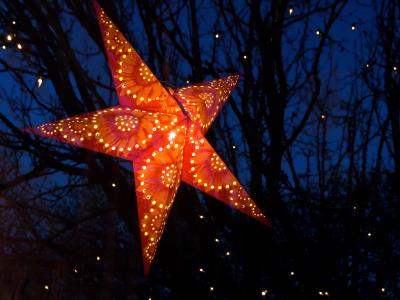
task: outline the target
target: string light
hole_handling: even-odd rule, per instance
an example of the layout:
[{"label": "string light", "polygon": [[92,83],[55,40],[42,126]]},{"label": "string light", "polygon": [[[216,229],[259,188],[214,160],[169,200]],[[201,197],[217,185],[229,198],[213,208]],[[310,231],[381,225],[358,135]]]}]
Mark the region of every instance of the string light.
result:
[{"label": "string light", "polygon": [[204,273],[206,271],[202,268],[199,268],[199,272]]},{"label": "string light", "polygon": [[43,79],[40,75],[37,80],[37,84],[39,88],[42,86],[43,82]]},{"label": "string light", "polygon": [[370,233],[369,231],[367,235],[369,236],[367,237],[369,237],[373,236],[372,235],[371,231]]},{"label": "string light", "polygon": [[76,268],[73,269],[74,273],[78,274],[76,273],[78,273],[78,269]]},{"label": "string light", "polygon": [[219,243],[219,239],[217,238],[216,237],[214,241],[217,243]]},{"label": "string light", "polygon": [[261,296],[265,297],[268,293],[268,291],[269,290],[265,289],[261,291]]},{"label": "string light", "polygon": [[398,70],[397,66],[394,66],[393,68],[393,72],[394,70],[395,72]]},{"label": "string light", "polygon": [[213,292],[214,291],[214,287],[212,286],[209,288],[210,292]]},{"label": "string light", "polygon": [[329,293],[326,291],[320,291],[317,293],[321,296],[324,296],[329,297]]},{"label": "string light", "polygon": [[17,42],[17,47],[20,51],[22,48],[22,44],[18,43]]},{"label": "string light", "polygon": [[49,286],[47,285],[45,285],[44,288],[45,290],[49,290]]},{"label": "string light", "polygon": [[204,215],[199,215],[199,216],[200,219],[204,219],[205,218]]},{"label": "string light", "polygon": [[189,84],[191,82],[188,80],[186,80],[186,83]]},{"label": "string light", "polygon": [[6,37],[7,42],[8,41],[12,41],[13,38],[11,34],[8,34]]},{"label": "string light", "polygon": [[16,25],[16,21],[14,19],[12,22],[13,25]]},{"label": "string light", "polygon": [[325,120],[326,119],[326,115],[324,114],[323,114],[320,116],[321,120]]},{"label": "string light", "polygon": [[318,28],[315,32],[316,35],[319,36],[321,35],[321,32]]},{"label": "string light", "polygon": [[112,187],[116,187],[116,183],[112,183]]},{"label": "string light", "polygon": [[385,288],[381,288],[381,292],[384,293],[385,293],[386,289]]},{"label": "string light", "polygon": [[288,274],[290,274],[290,276],[294,276],[295,274],[296,273],[292,271]]},{"label": "string light", "polygon": [[102,260],[101,259],[100,256],[97,256],[96,259],[98,261]]},{"label": "string light", "polygon": [[356,30],[356,25],[353,23],[351,27],[351,30],[354,31]]},{"label": "string light", "polygon": [[217,34],[216,32],[215,37],[217,40],[220,36],[220,34],[218,33]]},{"label": "string light", "polygon": [[6,50],[6,46],[4,44],[2,47],[3,50]]},{"label": "string light", "polygon": [[289,15],[292,15],[294,11],[292,7],[290,7],[288,11]]},{"label": "string light", "polygon": [[231,147],[234,149],[236,149],[236,146],[234,145]]},{"label": "string light", "polygon": [[227,256],[230,256],[231,253],[228,251],[224,254]]},{"label": "string light", "polygon": [[243,59],[246,60],[247,59],[247,55],[243,55]]}]

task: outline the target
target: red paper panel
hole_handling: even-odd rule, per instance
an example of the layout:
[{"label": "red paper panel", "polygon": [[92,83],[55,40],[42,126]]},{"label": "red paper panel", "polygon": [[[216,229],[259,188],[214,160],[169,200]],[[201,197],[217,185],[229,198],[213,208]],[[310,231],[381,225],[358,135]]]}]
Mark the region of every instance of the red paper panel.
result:
[{"label": "red paper panel", "polygon": [[199,130],[193,125],[191,125],[187,135],[184,153],[184,159],[182,175],[182,180],[187,183],[240,211],[258,220],[263,223],[269,224],[265,217],[257,207],[252,199],[251,199],[242,186],[212,147],[207,141]]},{"label": "red paper panel", "polygon": [[114,107],[69,118],[53,122],[43,124],[33,128],[25,129],[30,132],[88,149],[131,160],[138,156],[145,150],[149,148],[162,137],[165,136],[165,132],[175,127],[177,123],[182,121],[183,116],[149,112],[137,109],[132,109],[128,107],[118,106]]},{"label": "red paper panel", "polygon": [[181,175],[183,156],[183,150],[186,133],[186,121],[184,121],[175,128],[166,132],[165,137],[134,161],[134,172],[140,229],[144,267],[146,275],[155,255],[168,215],[179,185]]},{"label": "red paper panel", "polygon": [[192,120],[201,130],[204,134],[206,132],[224,104],[233,89],[236,85],[239,79],[239,75],[233,75],[227,77],[206,82],[181,88],[175,91],[174,95],[182,104],[184,108],[188,113]]},{"label": "red paper panel", "polygon": [[105,13],[103,9],[94,0],[94,4],[98,18],[100,27],[102,34],[110,68],[114,81],[120,104],[128,106],[153,111],[170,113],[179,111],[180,109],[175,100],[164,88],[155,76],[126,39]]}]

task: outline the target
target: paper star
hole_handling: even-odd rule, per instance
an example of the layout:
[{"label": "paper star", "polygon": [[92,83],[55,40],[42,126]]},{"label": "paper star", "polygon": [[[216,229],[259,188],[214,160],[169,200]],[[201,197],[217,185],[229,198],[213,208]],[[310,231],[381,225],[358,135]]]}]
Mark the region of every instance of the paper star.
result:
[{"label": "paper star", "polygon": [[98,4],[93,2],[97,14],[113,79],[115,84],[119,101],[118,106],[45,124],[29,129],[30,132],[71,144],[129,160],[133,163],[139,221],[145,274],[147,274],[161,237],[172,203],[181,180],[193,186],[236,209],[268,225],[268,222],[235,177],[205,138],[204,135],[238,81],[239,76],[235,75],[179,89],[172,93],[168,93]]}]

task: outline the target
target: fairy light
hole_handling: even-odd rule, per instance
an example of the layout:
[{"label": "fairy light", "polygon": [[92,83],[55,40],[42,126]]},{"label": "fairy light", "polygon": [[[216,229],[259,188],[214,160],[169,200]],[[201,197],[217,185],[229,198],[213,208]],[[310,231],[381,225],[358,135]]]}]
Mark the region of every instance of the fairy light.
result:
[{"label": "fairy light", "polygon": [[13,25],[16,25],[16,21],[14,19],[12,22]]},{"label": "fairy light", "polygon": [[4,44],[2,47],[3,50],[6,50],[6,46]]},{"label": "fairy light", "polygon": [[97,261],[100,261],[101,259],[100,255],[99,257],[98,255],[96,258]]},{"label": "fairy light", "polygon": [[49,286],[48,285],[44,285],[44,289],[47,290],[49,290]]},{"label": "fairy light", "polygon": [[12,41],[13,38],[11,34],[8,34],[6,37],[7,42],[8,41]]},{"label": "fairy light", "polygon": [[292,15],[294,11],[292,7],[290,7],[288,11],[289,15]]},{"label": "fairy light", "polygon": [[216,39],[220,38],[220,34],[218,33],[216,33],[215,36]]},{"label": "fairy light", "polygon": [[321,114],[320,118],[321,120],[325,120],[326,119],[326,115],[325,114]]},{"label": "fairy light", "polygon": [[268,290],[267,289],[263,289],[261,292],[261,296],[265,297],[268,293]]},{"label": "fairy light", "polygon": [[367,237],[369,237],[373,236],[372,235],[371,231],[370,233],[369,231],[367,235],[369,236]]},{"label": "fairy light", "polygon": [[77,268],[74,268],[73,270],[76,275],[78,272],[79,272]]},{"label": "fairy light", "polygon": [[289,274],[290,276],[294,276],[295,274],[294,270],[293,272],[292,270]]},{"label": "fairy light", "polygon": [[214,291],[214,287],[212,285],[209,289],[210,292],[213,292]]},{"label": "fairy light", "polygon": [[206,271],[202,268],[199,268],[199,272],[204,273]]},{"label": "fairy light", "polygon": [[236,149],[236,146],[234,145],[231,147],[234,149]]},{"label": "fairy light", "polygon": [[112,187],[116,187],[116,183],[112,183]]},{"label": "fairy light", "polygon": [[226,256],[230,256],[231,254],[228,250],[225,254]]},{"label": "fairy light", "polygon": [[220,240],[217,238],[216,238],[213,240],[217,243],[219,243]]},{"label": "fairy light", "polygon": [[21,43],[17,43],[17,47],[20,51],[22,48],[22,44]]},{"label": "fairy light", "polygon": [[321,35],[321,32],[318,28],[315,32],[316,35],[319,36]]},{"label": "fairy light", "polygon": [[394,70],[395,72],[398,71],[398,67],[396,66],[394,66],[393,68],[393,72]]},{"label": "fairy light", "polygon": [[353,23],[351,27],[351,30],[354,31],[356,30],[356,25]]},{"label": "fairy light", "polygon": [[204,219],[206,217],[203,215],[199,215],[200,220],[201,219]]},{"label": "fairy light", "polygon": [[243,55],[243,59],[246,60],[247,59],[247,55]]},{"label": "fairy light", "polygon": [[37,84],[39,88],[42,86],[43,82],[43,79],[40,75],[37,79]]},{"label": "fairy light", "polygon": [[385,288],[381,288],[381,292],[384,293],[385,293],[386,289]]}]

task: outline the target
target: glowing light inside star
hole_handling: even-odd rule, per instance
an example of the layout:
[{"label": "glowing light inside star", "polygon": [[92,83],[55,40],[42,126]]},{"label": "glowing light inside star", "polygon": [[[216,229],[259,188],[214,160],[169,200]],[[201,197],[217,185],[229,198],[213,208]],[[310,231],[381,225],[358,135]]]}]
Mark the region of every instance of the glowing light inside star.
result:
[{"label": "glowing light inside star", "polygon": [[169,134],[168,139],[171,141],[176,138],[176,132],[175,131],[171,131]]}]

